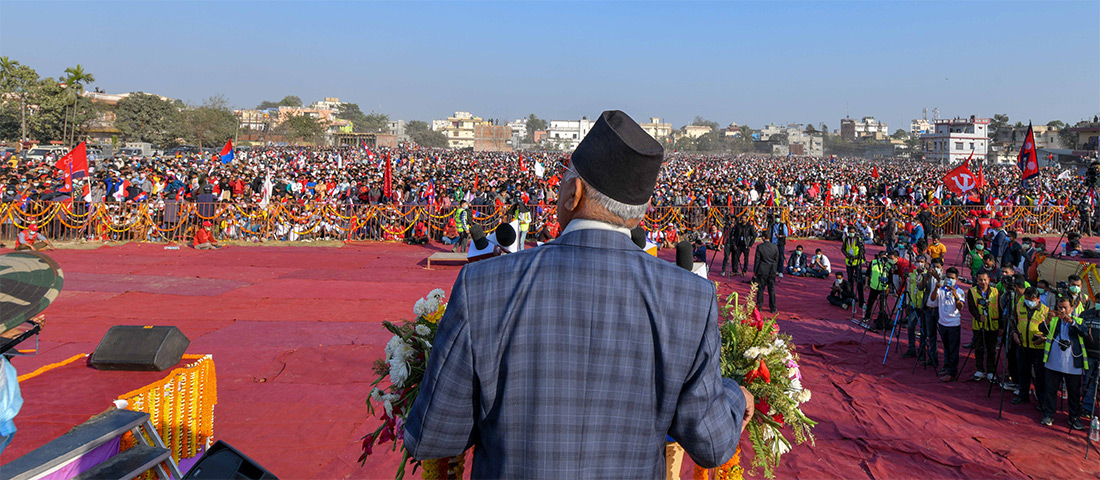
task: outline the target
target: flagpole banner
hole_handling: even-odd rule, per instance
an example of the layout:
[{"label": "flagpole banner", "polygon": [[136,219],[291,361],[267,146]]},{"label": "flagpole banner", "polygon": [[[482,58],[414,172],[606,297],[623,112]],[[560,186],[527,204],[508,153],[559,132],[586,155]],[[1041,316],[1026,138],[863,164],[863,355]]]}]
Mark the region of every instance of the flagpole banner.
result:
[{"label": "flagpole banner", "polygon": [[1017,163],[1018,167],[1021,171],[1021,181],[1025,181],[1038,175],[1039,174],[1033,129],[1030,121],[1025,139],[1018,156]]}]

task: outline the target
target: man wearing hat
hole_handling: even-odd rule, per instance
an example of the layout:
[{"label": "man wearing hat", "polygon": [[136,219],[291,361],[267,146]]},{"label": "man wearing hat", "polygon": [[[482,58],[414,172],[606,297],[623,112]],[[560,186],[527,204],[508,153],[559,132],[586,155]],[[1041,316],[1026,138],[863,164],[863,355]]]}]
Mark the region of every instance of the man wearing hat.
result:
[{"label": "man wearing hat", "polygon": [[25,250],[40,251],[45,249],[52,250],[55,246],[44,236],[39,232],[37,223],[30,223],[27,227],[16,236],[16,242],[15,251]]},{"label": "man wearing hat", "polygon": [[210,228],[214,225],[209,221],[203,221],[202,225],[196,232],[193,241],[193,247],[197,250],[202,250],[217,249],[221,247],[210,231]]},{"label": "man wearing hat", "polygon": [[558,221],[565,229],[558,239],[537,248],[465,265],[453,286],[446,314],[442,317],[418,398],[410,410],[404,433],[405,447],[418,459],[450,457],[475,445],[472,478],[662,478],[665,474],[665,439],[671,435],[701,467],[715,467],[732,457],[753,403],[751,396],[733,381],[719,376],[720,341],[715,290],[709,281],[641,251],[631,240],[630,231],[644,216],[663,160],[663,148],[622,111],[604,111],[574,153],[561,182],[557,204]]}]

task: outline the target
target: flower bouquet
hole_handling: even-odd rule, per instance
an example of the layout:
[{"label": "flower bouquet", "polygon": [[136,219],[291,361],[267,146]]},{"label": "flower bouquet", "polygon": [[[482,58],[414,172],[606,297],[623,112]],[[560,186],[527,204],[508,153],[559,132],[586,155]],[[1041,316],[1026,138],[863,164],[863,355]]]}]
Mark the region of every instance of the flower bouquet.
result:
[{"label": "flower bouquet", "polygon": [[[395,478],[401,480],[411,457],[403,445],[403,431],[408,412],[417,398],[437,329],[437,322],[444,314],[446,307],[443,289],[434,289],[425,297],[418,300],[413,309],[416,319],[396,325],[389,322],[383,322],[383,326],[394,335],[385,346],[385,358],[376,360],[372,369],[378,377],[371,383],[372,389],[366,403],[369,416],[375,415],[375,403],[383,408],[379,418],[384,422],[374,432],[363,437],[363,452],[359,459],[361,464],[371,455],[375,444],[392,443],[391,449],[402,448],[403,456]],[[464,466],[464,456],[450,458],[419,461],[412,460],[414,472],[418,466],[423,468],[422,478],[429,479],[461,478]],[[389,386],[381,386],[388,378]]]},{"label": "flower bouquet", "polygon": [[[811,430],[816,423],[802,412],[800,406],[810,400],[812,394],[802,386],[797,354],[790,337],[780,333],[775,319],[764,319],[752,300],[756,296],[754,286],[743,306],[738,303],[736,293],[730,295],[721,309],[724,320],[719,326],[721,344],[721,376],[734,379],[754,396],[755,412],[746,427],[754,452],[750,472],[760,466],[766,478],[772,478],[782,455],[790,451],[793,445],[784,435],[784,430],[790,430],[796,443],[813,442]],[[739,465],[740,453],[739,449],[731,461],[717,469],[717,478],[741,478],[742,471]],[[696,466],[695,478],[705,478],[707,471]]]}]

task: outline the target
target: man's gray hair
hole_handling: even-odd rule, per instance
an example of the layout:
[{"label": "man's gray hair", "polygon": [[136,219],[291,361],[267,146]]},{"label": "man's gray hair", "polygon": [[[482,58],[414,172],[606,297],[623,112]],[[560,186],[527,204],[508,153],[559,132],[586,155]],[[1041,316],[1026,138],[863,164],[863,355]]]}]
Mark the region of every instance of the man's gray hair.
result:
[{"label": "man's gray hair", "polygon": [[633,220],[639,220],[644,217],[649,205],[649,202],[639,205],[632,205],[623,203],[613,199],[602,193],[593,187],[578,174],[573,167],[569,167],[565,172],[563,176],[562,183],[571,181],[575,178],[579,178],[584,185],[587,194],[591,201],[597,204],[611,214],[620,218],[625,222],[629,222]]}]

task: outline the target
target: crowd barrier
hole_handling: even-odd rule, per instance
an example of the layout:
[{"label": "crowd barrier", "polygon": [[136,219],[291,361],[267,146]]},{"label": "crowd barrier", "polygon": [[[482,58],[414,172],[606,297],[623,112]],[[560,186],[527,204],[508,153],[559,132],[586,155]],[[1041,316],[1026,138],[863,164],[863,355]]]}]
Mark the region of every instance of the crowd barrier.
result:
[{"label": "crowd barrier", "polygon": [[[12,241],[18,232],[32,222],[37,223],[41,232],[53,241],[94,240],[156,242],[189,241],[198,225],[210,220],[216,238],[225,240],[272,241],[340,240],[350,241],[403,239],[417,223],[423,223],[432,238],[439,239],[456,207],[427,205],[377,205],[322,203],[273,203],[263,207],[257,204],[239,203],[196,204],[187,202],[105,203],[69,202],[0,202],[0,241]],[[722,229],[733,215],[747,213],[761,231],[771,216],[781,216],[788,221],[792,237],[826,237],[844,225],[864,220],[873,227],[881,222],[889,211],[902,220],[915,220],[916,211],[882,206],[797,206],[779,207],[745,206],[720,207],[668,206],[651,208],[642,224],[649,230],[664,230],[672,226],[679,231]],[[1036,207],[1014,206],[994,208],[996,218],[1022,235],[1059,234],[1076,223],[1078,215],[1071,210],[1055,206]],[[961,235],[979,207],[939,206],[931,208],[934,227],[943,235]],[[509,207],[472,206],[470,219],[490,231],[503,220],[512,220]],[[532,204],[532,231],[536,231],[548,219],[553,222],[555,207],[540,208]]]}]

